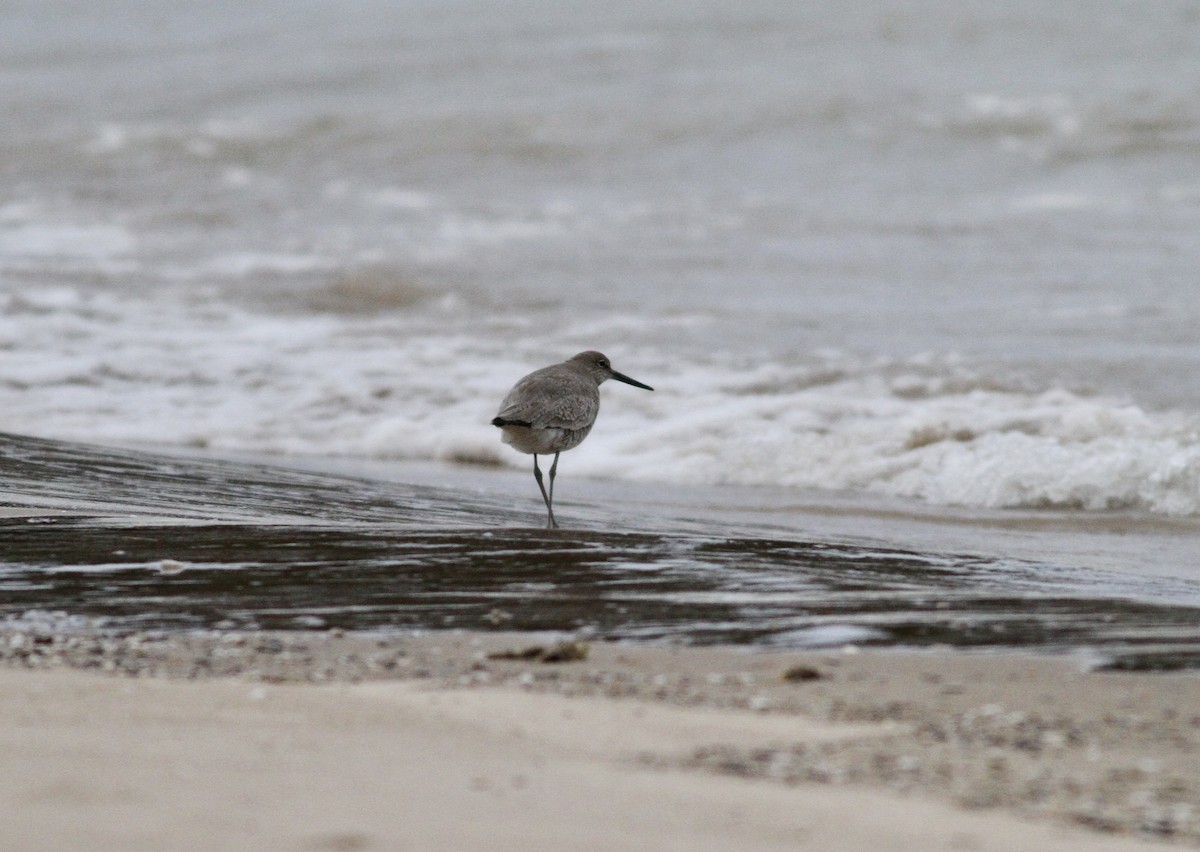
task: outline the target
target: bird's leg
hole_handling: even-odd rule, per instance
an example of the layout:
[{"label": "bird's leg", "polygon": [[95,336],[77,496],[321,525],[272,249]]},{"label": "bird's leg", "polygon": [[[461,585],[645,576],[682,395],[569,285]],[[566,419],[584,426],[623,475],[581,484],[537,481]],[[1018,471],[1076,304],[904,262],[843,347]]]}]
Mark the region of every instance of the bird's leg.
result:
[{"label": "bird's leg", "polygon": [[553,501],[554,486],[556,471],[560,453],[556,453],[553,462],[549,471],[549,498],[551,505]]},{"label": "bird's leg", "polygon": [[[534,475],[547,507],[549,519],[548,524],[548,528],[556,528],[558,527],[553,514],[551,497],[548,495],[543,483],[543,478],[542,473],[538,465],[537,454],[533,454],[534,462]],[[551,491],[553,487],[554,466],[552,466],[551,473]],[[557,462],[557,454],[554,465],[556,466]]]}]

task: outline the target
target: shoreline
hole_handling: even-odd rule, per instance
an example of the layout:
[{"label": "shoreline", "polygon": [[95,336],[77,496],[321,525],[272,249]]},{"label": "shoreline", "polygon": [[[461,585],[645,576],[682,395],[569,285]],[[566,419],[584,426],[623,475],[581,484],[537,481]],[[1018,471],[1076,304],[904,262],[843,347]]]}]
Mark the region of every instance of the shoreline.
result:
[{"label": "shoreline", "polygon": [[[1,730],[19,769],[0,789],[9,821],[0,833],[7,849],[32,849],[52,837],[51,848],[389,848],[423,838],[422,848],[521,848],[522,837],[586,848],[769,848],[876,849],[1142,849],[1200,845],[1200,712],[1200,679],[1193,675],[1082,672],[1078,659],[1023,655],[885,651],[752,651],[728,647],[669,647],[600,642],[560,642],[547,634],[281,632],[66,634],[9,631],[0,634],[0,678],[7,698]],[[428,773],[433,807],[443,818],[364,809],[362,800],[423,788]],[[141,728],[158,731],[146,761],[194,768],[165,779],[135,764]],[[432,762],[414,763],[395,750],[402,740]],[[235,747],[240,736],[259,742],[254,760]],[[207,813],[207,821],[172,820],[171,810]],[[292,766],[295,740],[313,765]],[[666,811],[630,794],[634,790],[671,805]],[[744,819],[717,818],[717,801]]]},{"label": "shoreline", "polygon": [[573,630],[585,625],[615,639],[802,646],[827,645],[831,623],[879,645],[1013,648],[1035,650],[1092,649],[1117,668],[1196,667],[1199,596],[1190,535],[1136,533],[1109,516],[1099,531],[1083,532],[1093,519],[952,513],[919,516],[909,507],[850,499],[741,488],[686,489],[635,483],[589,482],[576,503],[568,491],[559,510],[579,523],[548,534],[525,475],[442,466],[417,468],[407,462],[374,467],[342,460],[233,458],[207,453],[167,454],[0,435],[13,461],[4,485],[5,590],[0,619],[63,611],[105,629],[452,629]]}]

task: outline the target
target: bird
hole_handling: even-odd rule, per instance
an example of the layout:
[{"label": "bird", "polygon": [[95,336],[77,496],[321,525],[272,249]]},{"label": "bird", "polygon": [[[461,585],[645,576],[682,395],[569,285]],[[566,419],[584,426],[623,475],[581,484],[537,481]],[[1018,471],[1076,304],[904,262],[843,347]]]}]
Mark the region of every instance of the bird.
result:
[{"label": "bird", "polygon": [[[651,392],[653,388],[614,370],[608,357],[599,352],[590,350],[582,352],[563,362],[534,371],[518,381],[503,399],[498,414],[490,423],[502,430],[501,440],[521,452],[533,455],[534,475],[548,512],[548,528],[559,528],[553,512],[553,495],[555,475],[560,454],[579,445],[591,431],[599,410],[599,386],[610,378]],[[538,464],[538,455],[555,454],[549,470],[549,491],[544,486],[542,472]]]}]

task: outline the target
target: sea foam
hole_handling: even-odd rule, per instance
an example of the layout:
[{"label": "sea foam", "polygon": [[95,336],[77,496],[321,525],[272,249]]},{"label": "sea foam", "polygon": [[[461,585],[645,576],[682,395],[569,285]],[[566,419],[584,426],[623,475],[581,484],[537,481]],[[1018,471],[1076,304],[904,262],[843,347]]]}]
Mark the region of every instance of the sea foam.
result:
[{"label": "sea foam", "polygon": [[994,508],[1133,509],[1176,516],[1200,512],[1200,417],[1178,413],[1152,413],[1119,399],[1087,396],[1061,389],[1031,390],[997,388],[985,378],[969,379],[958,365],[924,362],[919,365],[926,375],[919,393],[916,378],[896,363],[879,362],[850,366],[719,374],[712,370],[660,381],[654,400],[610,396],[609,422],[588,439],[596,445],[575,464],[586,473],[698,483],[730,483],[864,491],[926,500],[932,503]]}]

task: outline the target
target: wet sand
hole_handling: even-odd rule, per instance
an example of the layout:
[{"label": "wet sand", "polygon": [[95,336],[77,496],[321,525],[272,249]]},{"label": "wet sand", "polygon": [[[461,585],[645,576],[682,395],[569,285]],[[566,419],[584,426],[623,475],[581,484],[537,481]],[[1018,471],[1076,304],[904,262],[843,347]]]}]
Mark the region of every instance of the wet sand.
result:
[{"label": "wet sand", "polygon": [[476,633],[385,636],[339,632],[74,635],[11,631],[0,636],[0,735],[7,768],[0,781],[0,846],[6,849],[539,849],[1134,850],[1200,844],[1200,678],[1187,674],[1085,673],[1077,660],[1015,655],[876,652],[752,652],[731,648],[660,648],[600,642],[558,644],[545,636]]}]

